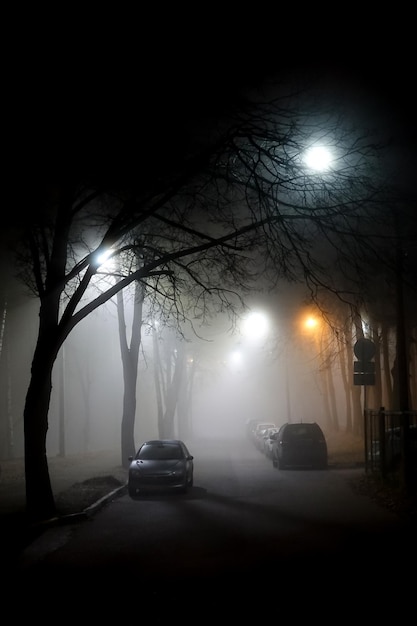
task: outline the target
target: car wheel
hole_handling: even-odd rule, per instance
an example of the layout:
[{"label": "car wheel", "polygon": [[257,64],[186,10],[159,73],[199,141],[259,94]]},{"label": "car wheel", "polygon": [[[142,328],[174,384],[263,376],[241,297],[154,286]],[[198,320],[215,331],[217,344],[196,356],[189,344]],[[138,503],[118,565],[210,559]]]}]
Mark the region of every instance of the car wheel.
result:
[{"label": "car wheel", "polygon": [[131,486],[129,486],[128,489],[129,496],[132,498],[135,498],[137,494],[137,490]]},{"label": "car wheel", "polygon": [[276,459],[274,457],[272,460],[273,467],[276,468],[278,467],[278,464]]},{"label": "car wheel", "polygon": [[282,460],[283,459],[278,458],[278,469],[282,470],[285,469],[285,465]]}]

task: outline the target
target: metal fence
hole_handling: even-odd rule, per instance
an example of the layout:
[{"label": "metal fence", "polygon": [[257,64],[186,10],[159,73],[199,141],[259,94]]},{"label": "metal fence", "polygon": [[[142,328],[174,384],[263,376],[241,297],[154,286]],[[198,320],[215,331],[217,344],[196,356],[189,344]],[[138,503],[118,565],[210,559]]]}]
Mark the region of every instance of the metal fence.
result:
[{"label": "metal fence", "polygon": [[379,473],[382,478],[394,481],[399,481],[401,472],[407,467],[407,476],[417,483],[417,411],[402,412],[398,411],[386,411],[383,407],[377,411],[368,409],[365,410],[365,465],[366,471]]}]

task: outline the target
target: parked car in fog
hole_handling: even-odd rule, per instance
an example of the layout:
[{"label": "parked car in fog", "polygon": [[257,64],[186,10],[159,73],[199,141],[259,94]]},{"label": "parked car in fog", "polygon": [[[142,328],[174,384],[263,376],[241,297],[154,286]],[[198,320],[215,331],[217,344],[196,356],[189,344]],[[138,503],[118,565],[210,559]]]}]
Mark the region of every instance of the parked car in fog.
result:
[{"label": "parked car in fog", "polygon": [[128,493],[133,499],[142,492],[166,490],[173,490],[184,492],[193,486],[194,458],[183,441],[172,439],[160,439],[143,442],[134,458],[129,456],[130,463],[128,474]]},{"label": "parked car in fog", "polygon": [[263,451],[266,457],[270,459],[272,459],[272,447],[274,442],[274,438],[271,436],[275,434],[279,431],[279,427],[268,428],[263,438]]},{"label": "parked car in fog", "polygon": [[261,420],[252,418],[247,420],[246,421],[245,427],[246,429],[246,433],[248,437],[248,438],[252,439],[257,425],[261,422]]},{"label": "parked car in fog", "polygon": [[255,445],[260,451],[263,451],[263,445],[264,437],[266,433],[269,428],[275,428],[276,424],[268,422],[263,422],[257,424],[253,432],[253,436],[252,438]]},{"label": "parked car in fog", "polygon": [[272,458],[273,466],[282,469],[290,467],[307,467],[321,469],[327,468],[328,462],[328,454],[327,443],[323,432],[320,426],[314,422],[300,422],[296,423],[285,423],[272,437],[273,441],[272,446]]},{"label": "parked car in fog", "polygon": [[247,436],[254,442],[256,441],[261,430],[265,430],[266,428],[275,426],[275,424],[268,422],[263,421],[265,420],[259,419],[253,419],[247,420],[246,424],[246,428]]}]

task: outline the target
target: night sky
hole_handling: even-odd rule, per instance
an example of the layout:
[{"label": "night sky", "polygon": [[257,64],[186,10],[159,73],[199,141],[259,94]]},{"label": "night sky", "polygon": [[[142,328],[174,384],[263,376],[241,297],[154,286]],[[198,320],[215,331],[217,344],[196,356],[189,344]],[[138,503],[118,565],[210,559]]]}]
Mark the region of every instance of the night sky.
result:
[{"label": "night sky", "polygon": [[244,88],[250,85],[261,85],[265,78],[303,71],[307,77],[324,71],[334,85],[347,85],[347,93],[354,98],[371,95],[380,106],[389,110],[393,124],[409,129],[408,136],[411,145],[416,145],[416,126],[413,103],[414,53],[406,15],[372,16],[367,23],[362,15],[299,14],[255,12],[224,15],[213,6],[206,10],[202,7],[198,15],[176,9],[169,15],[167,9],[128,14],[105,13],[60,15],[26,15],[25,23],[9,23],[9,35],[13,44],[7,62],[4,82],[6,109],[3,119],[7,137],[8,166],[13,180],[23,175],[30,178],[88,172],[107,180],[122,173],[128,178],[140,165],[145,170],[159,162],[165,163],[187,148],[189,127],[203,119],[219,117]]}]

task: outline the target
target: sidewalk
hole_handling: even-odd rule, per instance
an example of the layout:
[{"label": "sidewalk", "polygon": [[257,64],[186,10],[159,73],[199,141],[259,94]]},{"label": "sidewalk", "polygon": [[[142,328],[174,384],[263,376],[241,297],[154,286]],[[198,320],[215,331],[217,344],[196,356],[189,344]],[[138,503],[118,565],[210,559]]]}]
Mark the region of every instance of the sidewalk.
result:
[{"label": "sidewalk", "polygon": [[[4,460],[0,461],[0,546],[3,562],[12,565],[23,549],[33,541],[50,525],[85,519],[102,505],[110,497],[115,497],[116,492],[121,494],[127,479],[127,470],[122,467],[121,462],[120,450],[110,450],[47,458],[52,488],[56,503],[62,498],[70,503],[70,513],[58,516],[41,524],[29,524],[26,515],[26,504],[24,459]],[[83,495],[83,485],[73,488],[76,484],[106,476],[104,487],[91,489],[88,500],[89,504],[87,509],[77,504],[83,500],[73,499],[73,493]],[[107,489],[107,484],[112,485],[111,477],[118,486],[117,490],[112,486]]]},{"label": "sidewalk", "polygon": [[[62,457],[56,456],[48,458],[48,465],[52,488],[55,497],[71,487],[76,483],[82,482],[88,479],[104,476],[112,476],[124,483],[127,479],[127,470],[122,467],[120,450],[100,451],[83,453]],[[0,461],[0,518],[10,515],[24,514],[26,504],[24,458]]]}]

